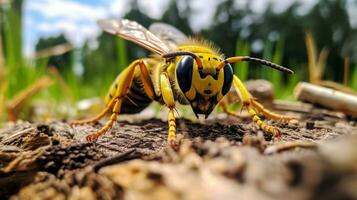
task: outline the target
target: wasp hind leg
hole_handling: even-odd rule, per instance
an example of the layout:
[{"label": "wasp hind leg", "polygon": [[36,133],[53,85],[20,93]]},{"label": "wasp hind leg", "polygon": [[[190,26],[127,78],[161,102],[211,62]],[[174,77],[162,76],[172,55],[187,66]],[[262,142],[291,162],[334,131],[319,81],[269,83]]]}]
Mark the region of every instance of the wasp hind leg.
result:
[{"label": "wasp hind leg", "polygon": [[[236,91],[240,97],[243,103],[243,108],[247,109],[248,112],[251,119],[258,125],[260,129],[273,135],[274,136],[280,136],[281,134],[280,130],[276,127],[269,125],[262,121],[258,114],[262,114],[268,118],[279,121],[288,121],[296,118],[293,117],[280,115],[272,112],[265,108],[259,103],[252,98],[250,94],[246,89],[243,84],[238,77],[234,76],[233,83]],[[231,112],[233,111],[228,111]]]},{"label": "wasp hind leg", "polygon": [[[142,60],[137,60],[133,62],[121,73],[117,83],[118,86],[115,92],[115,95],[110,102],[104,111],[96,117],[94,119],[98,120],[111,110],[111,115],[109,119],[103,127],[99,130],[93,133],[91,133],[86,137],[87,141],[93,141],[97,140],[100,136],[104,134],[110,129],[111,129],[116,121],[121,109],[122,102],[126,97],[128,93],[132,83],[136,67],[140,67],[140,79],[144,86],[144,90],[149,97],[149,98],[154,99],[156,98],[152,82],[148,71],[146,66]],[[90,121],[92,120],[87,120]]]},{"label": "wasp hind leg", "polygon": [[277,113],[275,113],[265,108],[264,107],[263,105],[256,101],[257,100],[252,99],[252,102],[251,102],[253,106],[258,112],[262,114],[267,118],[278,121],[287,122],[289,122],[291,120],[295,120],[298,118],[291,116],[289,116],[281,115]]},{"label": "wasp hind leg", "polygon": [[102,112],[95,117],[93,118],[81,120],[77,120],[70,122],[70,125],[73,126],[87,124],[93,124],[97,122],[107,114],[113,106],[115,102],[115,99],[112,99],[111,101]]},{"label": "wasp hind leg", "polygon": [[[298,118],[291,116],[287,116],[278,114],[271,111],[265,108],[264,107],[264,106],[252,98],[251,97],[251,102],[252,106],[256,109],[256,111],[262,114],[267,118],[272,119],[277,121],[288,122],[291,120],[295,120]],[[232,104],[228,102],[223,99],[219,104],[220,108],[222,109],[224,113],[231,116],[240,118],[245,119],[250,118],[250,116],[244,115],[242,115],[233,110],[229,108],[229,105]],[[244,106],[243,106],[241,110],[244,109]],[[238,103],[236,102],[235,102],[233,103]]]}]

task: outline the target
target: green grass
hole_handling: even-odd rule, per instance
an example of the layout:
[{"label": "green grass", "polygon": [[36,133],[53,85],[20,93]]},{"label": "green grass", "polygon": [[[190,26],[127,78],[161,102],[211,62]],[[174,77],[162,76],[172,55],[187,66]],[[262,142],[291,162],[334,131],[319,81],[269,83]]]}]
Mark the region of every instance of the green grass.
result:
[{"label": "green grass", "polygon": [[118,64],[119,72],[121,72],[128,64],[128,57],[126,49],[126,43],[124,39],[120,38],[116,38],[116,46],[118,57]]},{"label": "green grass", "polygon": [[[293,93],[294,88],[298,82],[302,79],[303,74],[299,72],[292,75],[287,75],[286,81],[284,78],[284,73],[267,67],[265,66],[251,65],[259,68],[256,68],[249,70],[249,62],[241,62],[235,64],[235,74],[243,81],[244,81],[250,78],[259,79],[265,79],[269,81],[273,84],[274,89],[275,97],[281,99],[294,100]],[[283,38],[275,42],[268,40],[265,43],[262,55],[263,59],[269,60],[277,64],[282,64],[282,60],[284,55],[284,48],[285,42]],[[245,41],[242,41],[238,39],[236,43],[236,56],[250,55],[250,48],[251,44]]]},{"label": "green grass", "polygon": [[[7,117],[6,104],[8,104],[23,91],[28,88],[45,75],[48,75],[48,58],[39,59],[35,61],[25,57],[22,52],[22,40],[21,19],[19,13],[13,9],[7,9],[0,6],[2,19],[1,23],[2,33],[2,43],[4,55],[4,66],[1,66],[1,70],[2,78],[1,82],[0,111],[0,122],[6,121]],[[27,102],[37,98],[45,99],[49,102],[59,102],[64,99],[68,99],[68,95],[63,93],[63,91],[58,84],[54,84],[47,90],[42,90],[36,93],[33,98],[28,98]],[[72,91],[79,84],[72,84],[69,90]],[[72,82],[77,82],[77,78],[72,77]],[[56,81],[52,75],[53,82],[56,83]],[[25,107],[22,111],[26,110]]]},{"label": "green grass", "polygon": [[356,63],[353,67],[352,71],[351,82],[350,80],[351,84],[351,88],[356,91],[357,91],[357,65]]},{"label": "green grass", "polygon": [[[269,73],[269,76],[268,81],[269,79],[272,83],[275,89],[275,95],[279,97],[281,97],[282,94],[285,88],[282,88],[283,82],[283,73],[279,71],[275,70],[271,70]],[[284,49],[284,44],[285,44],[283,39],[281,39],[276,43],[276,47],[273,54],[272,61],[273,62],[277,64],[282,64],[283,55]]]},{"label": "green grass", "polygon": [[[273,84],[275,96],[276,98],[290,100],[294,100],[293,91],[296,85],[302,78],[303,75],[300,71],[292,75],[287,75],[286,81],[282,72],[263,66],[255,65],[251,65],[259,68],[256,68],[249,70],[249,62],[241,62],[235,64],[234,73],[243,81],[244,81],[250,78],[259,79],[264,79],[268,80]],[[281,65],[284,54],[284,47],[285,43],[284,39],[280,39],[279,41],[273,42],[269,40],[266,41],[264,46],[262,58],[266,59]],[[250,49],[251,43],[238,39],[236,43],[236,56],[250,55]]]},{"label": "green grass", "polygon": [[[249,67],[249,63],[247,62],[237,62],[239,63],[235,63],[234,72],[243,82],[247,80],[248,79]],[[238,56],[246,56],[250,55],[250,45],[248,42],[237,39],[236,46],[236,51],[235,55]]]},{"label": "green grass", "polygon": [[38,78],[45,74],[47,63],[47,59],[42,60],[39,64],[35,65],[35,63],[27,60],[23,57],[22,50],[21,20],[19,18],[17,13],[13,9],[9,9],[4,11],[4,19],[3,26],[4,30],[3,39],[4,52],[5,68],[6,77],[5,78],[7,83],[6,98],[11,98],[15,95],[20,91],[25,88],[32,83]]},{"label": "green grass", "polygon": [[2,95],[0,115],[0,120],[3,121],[6,119],[5,103],[9,101],[21,91],[26,88],[34,82],[43,75],[45,74],[47,64],[45,59],[37,65],[27,60],[23,57],[22,50],[22,41],[21,20],[18,13],[15,10],[11,9],[0,8],[3,21],[1,21],[1,28],[3,28],[2,37],[2,43],[4,55],[4,66],[2,66],[2,72],[3,76],[1,81],[2,87],[1,89]]},{"label": "green grass", "polygon": [[[263,59],[272,61],[273,56],[274,52],[274,45],[272,41],[268,40],[265,41],[262,57]],[[259,78],[263,78],[268,80],[270,78],[269,74],[271,73],[272,69],[265,66],[258,66],[262,69],[259,69]]]},{"label": "green grass", "polygon": [[[269,81],[273,84],[275,96],[278,98],[281,98],[284,92],[287,89],[283,78],[284,74],[280,71],[264,66],[258,65],[256,65],[256,67],[260,67],[254,71],[258,74],[253,77],[259,79],[265,79]],[[284,48],[284,41],[285,40],[281,39],[279,41],[273,42],[269,40],[266,41],[264,47],[262,55],[262,58],[266,60],[272,61],[273,63],[280,64],[282,63]]]}]

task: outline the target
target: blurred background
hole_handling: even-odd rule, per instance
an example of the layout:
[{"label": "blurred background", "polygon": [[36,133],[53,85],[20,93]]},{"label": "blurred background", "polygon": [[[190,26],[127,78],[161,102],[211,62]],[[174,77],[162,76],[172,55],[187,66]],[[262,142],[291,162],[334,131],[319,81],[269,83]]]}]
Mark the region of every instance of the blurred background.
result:
[{"label": "blurred background", "polygon": [[[86,109],[97,102],[95,97],[103,97],[116,76],[133,60],[150,55],[148,51],[134,44],[103,33],[96,24],[97,19],[110,18],[125,18],[137,21],[146,27],[155,22],[166,22],[176,27],[186,34],[199,38],[204,38],[216,44],[226,56],[247,55],[267,59],[295,70],[295,74],[288,76],[276,71],[252,64],[244,63],[237,64],[235,72],[242,80],[262,78],[270,81],[273,85],[276,98],[294,101],[293,90],[298,82],[306,81],[332,87],[351,92],[357,88],[357,1],[351,0],[209,0],[202,1],[194,0],[32,0],[0,0],[0,121],[15,120],[19,118],[28,119],[35,115],[45,119],[55,116],[63,118],[76,115],[78,109]],[[88,99],[81,104],[77,101]]]}]

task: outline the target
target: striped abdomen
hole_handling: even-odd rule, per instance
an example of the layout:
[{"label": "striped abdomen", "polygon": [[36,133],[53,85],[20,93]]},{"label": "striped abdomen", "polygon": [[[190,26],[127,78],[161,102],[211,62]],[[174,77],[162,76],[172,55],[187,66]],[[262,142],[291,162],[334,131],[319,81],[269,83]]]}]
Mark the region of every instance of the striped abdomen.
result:
[{"label": "striped abdomen", "polygon": [[[120,113],[127,114],[139,113],[140,112],[148,106],[152,101],[147,95],[145,92],[143,85],[140,78],[140,72],[139,68],[137,68],[134,75],[132,84],[127,95],[123,100],[121,108]],[[106,97],[106,102],[107,106],[108,104],[113,97],[114,99],[117,89],[118,85],[117,84],[118,79],[122,77],[119,75],[111,86],[109,92]]]}]

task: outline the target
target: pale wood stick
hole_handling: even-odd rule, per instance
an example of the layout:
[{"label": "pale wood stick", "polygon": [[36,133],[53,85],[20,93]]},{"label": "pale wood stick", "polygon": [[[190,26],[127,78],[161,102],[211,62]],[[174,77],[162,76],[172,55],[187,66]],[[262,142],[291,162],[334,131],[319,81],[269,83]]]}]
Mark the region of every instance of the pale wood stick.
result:
[{"label": "pale wood stick", "polygon": [[357,95],[348,94],[335,90],[323,87],[308,83],[300,82],[296,87],[294,92],[295,96],[298,100],[305,101],[313,103],[318,104],[327,108],[343,112],[348,115],[355,117],[357,116]]}]

